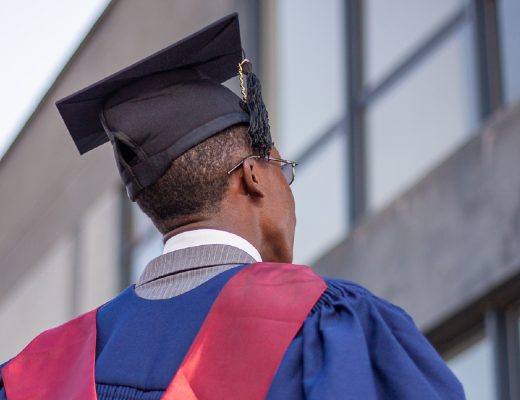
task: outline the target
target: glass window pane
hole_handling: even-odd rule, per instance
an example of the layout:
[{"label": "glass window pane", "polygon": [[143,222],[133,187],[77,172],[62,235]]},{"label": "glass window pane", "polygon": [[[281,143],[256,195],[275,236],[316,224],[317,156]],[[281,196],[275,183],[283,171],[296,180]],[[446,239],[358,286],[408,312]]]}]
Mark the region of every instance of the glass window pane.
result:
[{"label": "glass window pane", "polygon": [[493,400],[496,398],[494,393],[495,389],[494,373],[493,368],[493,357],[492,342],[487,338],[482,335],[468,341],[463,348],[454,355],[448,358],[447,363],[463,385],[467,399],[476,400]]},{"label": "glass window pane", "polygon": [[376,209],[381,207],[432,168],[468,138],[468,134],[475,126],[477,121],[474,102],[471,67],[467,54],[471,37],[469,27],[465,27],[458,31],[400,82],[397,86],[377,100],[367,112],[367,131],[369,208]]},{"label": "glass window pane", "polygon": [[162,254],[163,249],[162,236],[157,230],[153,230],[150,234],[143,238],[133,247],[130,262],[130,283],[135,283],[150,260]]},{"label": "glass window pane", "polygon": [[502,0],[498,2],[500,25],[500,35],[503,71],[504,98],[506,103],[509,104],[516,100],[520,99],[520,47],[519,43],[520,35],[520,1],[516,0]]},{"label": "glass window pane", "polygon": [[391,71],[397,64],[442,25],[445,20],[456,13],[463,4],[465,0],[394,0],[390,1],[372,0],[366,0],[365,5],[365,45],[366,79],[369,84],[375,84]]},{"label": "glass window pane", "polygon": [[277,98],[277,130],[274,134],[276,143],[287,158],[296,157],[317,137],[332,125],[340,120],[345,111],[345,79],[344,67],[345,51],[343,17],[343,0],[333,0],[306,2],[303,7],[300,0],[282,0],[277,2],[278,12],[277,35],[278,39],[276,88]]},{"label": "glass window pane", "polygon": [[310,264],[324,253],[328,249],[344,238],[347,232],[347,208],[348,204],[347,191],[346,139],[345,135],[339,132],[304,164],[297,167],[296,178],[292,186],[296,204],[297,221],[294,254],[294,263]]},{"label": "glass window pane", "polygon": [[140,241],[140,238],[144,237],[151,231],[156,229],[151,221],[148,216],[141,211],[139,207],[135,202],[131,202],[130,208],[131,210],[131,234],[130,238],[132,242]]},{"label": "glass window pane", "polygon": [[[151,221],[140,209],[133,201],[130,205],[129,225],[130,231],[129,265],[125,266],[129,269],[128,274],[130,282],[127,282],[127,284],[135,283],[149,261],[161,254],[163,249],[162,235],[155,227]],[[126,192],[124,195],[126,201]]]}]

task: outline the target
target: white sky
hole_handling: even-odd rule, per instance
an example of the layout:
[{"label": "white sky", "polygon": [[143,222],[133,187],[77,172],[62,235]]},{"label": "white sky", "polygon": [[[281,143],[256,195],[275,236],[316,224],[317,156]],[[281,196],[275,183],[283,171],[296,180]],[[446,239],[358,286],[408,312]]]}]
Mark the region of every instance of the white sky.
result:
[{"label": "white sky", "polygon": [[52,83],[81,41],[109,2],[108,0],[0,0],[0,136],[0,160],[3,155]]}]

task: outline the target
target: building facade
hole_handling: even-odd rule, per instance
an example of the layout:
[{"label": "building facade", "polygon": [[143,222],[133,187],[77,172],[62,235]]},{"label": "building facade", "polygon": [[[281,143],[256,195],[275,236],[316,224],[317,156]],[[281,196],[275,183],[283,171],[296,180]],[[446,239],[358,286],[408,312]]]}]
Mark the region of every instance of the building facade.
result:
[{"label": "building facade", "polygon": [[9,328],[0,333],[0,360],[10,359],[39,331],[63,322],[106,301],[135,279],[147,262],[162,251],[162,239],[147,219],[128,201],[121,187],[109,144],[80,158],[55,108],[54,101],[170,44],[231,11],[239,11],[245,49],[262,79],[276,144],[284,157],[300,162],[293,188],[297,206],[295,262],[309,264],[322,274],[353,280],[406,309],[463,382],[469,399],[517,399],[520,395],[520,304],[520,177],[516,163],[520,148],[520,89],[519,4],[516,0],[402,0],[391,2],[380,0],[321,1],[275,0],[162,1],[113,0],[41,102],[0,164],[0,202],[2,209],[0,232],[0,324]]}]

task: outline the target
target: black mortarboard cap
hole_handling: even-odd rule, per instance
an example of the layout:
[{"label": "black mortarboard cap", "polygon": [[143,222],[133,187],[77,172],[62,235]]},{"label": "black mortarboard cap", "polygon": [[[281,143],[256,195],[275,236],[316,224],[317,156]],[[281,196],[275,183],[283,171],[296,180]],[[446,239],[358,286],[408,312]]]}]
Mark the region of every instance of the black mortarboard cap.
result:
[{"label": "black mortarboard cap", "polygon": [[[133,201],[141,190],[157,181],[169,167],[172,161],[191,148],[224,129],[237,124],[249,124],[252,119],[250,107],[221,83],[236,75],[243,54],[237,14],[231,14],[182,40],[96,83],[57,102],[58,109],[80,153],[84,153],[110,140],[112,144],[119,171],[129,196]],[[254,74],[248,74],[247,83],[255,79]],[[270,134],[264,142],[271,144]],[[265,114],[264,131],[268,121]],[[253,148],[256,142],[252,136]]]}]

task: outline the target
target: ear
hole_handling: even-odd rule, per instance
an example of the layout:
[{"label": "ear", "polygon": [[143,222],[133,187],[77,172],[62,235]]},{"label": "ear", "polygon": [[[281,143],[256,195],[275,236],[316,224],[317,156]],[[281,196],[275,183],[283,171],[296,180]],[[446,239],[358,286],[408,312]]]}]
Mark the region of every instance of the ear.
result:
[{"label": "ear", "polygon": [[243,162],[242,169],[242,183],[247,194],[254,197],[263,198],[265,195],[265,190],[264,186],[265,174],[262,168],[257,161],[252,159],[249,159]]}]

